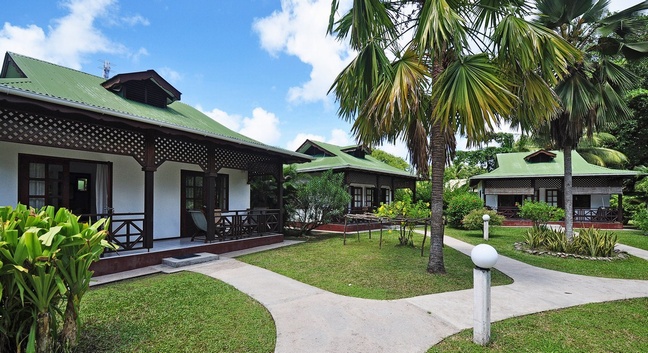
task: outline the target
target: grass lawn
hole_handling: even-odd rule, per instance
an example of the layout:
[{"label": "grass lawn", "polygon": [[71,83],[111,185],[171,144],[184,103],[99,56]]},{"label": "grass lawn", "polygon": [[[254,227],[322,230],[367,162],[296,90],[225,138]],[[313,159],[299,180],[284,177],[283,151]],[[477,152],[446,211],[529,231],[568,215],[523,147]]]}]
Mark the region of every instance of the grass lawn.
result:
[{"label": "grass lawn", "polygon": [[[347,239],[347,244],[343,245],[343,235],[321,235],[309,238],[305,243],[264,252],[244,256],[237,258],[247,263],[262,267],[325,290],[344,295],[372,299],[395,299],[472,288],[472,270],[474,266],[470,258],[448,247],[443,251],[447,275],[432,275],[426,272],[430,244],[426,241],[426,249],[423,257],[420,256],[421,235],[416,235],[414,241],[418,248],[398,245],[397,234],[385,231],[382,249],[379,248],[379,233],[374,231],[370,240],[367,233],[361,233],[359,242],[354,234]],[[512,280],[498,271],[494,271],[492,280],[494,285],[511,284]]]},{"label": "grass lawn", "polygon": [[645,352],[648,346],[648,325],[646,321],[646,308],[648,308],[648,298],[635,299],[586,305],[509,319],[493,323],[491,327],[491,344],[485,348],[472,343],[473,330],[466,330],[448,338],[430,349],[427,353],[450,352],[613,352]]},{"label": "grass lawn", "polygon": [[618,243],[642,249],[648,251],[648,235],[643,235],[642,231],[636,230],[625,230],[623,231],[617,231],[616,233],[618,237]]},{"label": "grass lawn", "polygon": [[[539,267],[549,269],[576,274],[612,278],[635,279],[648,280],[648,261],[632,256],[626,260],[606,261],[597,261],[569,258],[560,258],[548,255],[538,256],[514,250],[513,243],[523,241],[523,236],[530,228],[500,227],[491,227],[489,233],[489,244],[496,248],[499,254]],[[445,234],[474,245],[484,242],[482,231],[467,231],[446,227]],[[632,234],[627,234],[623,231],[616,233],[623,235],[623,239],[631,238]],[[625,243],[620,235],[619,242]]]},{"label": "grass lawn", "polygon": [[275,325],[268,311],[256,301],[227,284],[204,275],[187,272],[181,272],[170,275],[155,275],[93,288],[83,297],[80,315],[82,323],[80,343],[75,353],[140,352],[274,352],[276,333]]}]

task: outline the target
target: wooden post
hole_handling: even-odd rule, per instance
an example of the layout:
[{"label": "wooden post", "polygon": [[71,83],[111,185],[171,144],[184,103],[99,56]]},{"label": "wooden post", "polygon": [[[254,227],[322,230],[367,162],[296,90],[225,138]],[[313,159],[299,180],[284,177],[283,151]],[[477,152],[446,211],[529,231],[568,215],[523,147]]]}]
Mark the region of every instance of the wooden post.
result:
[{"label": "wooden post", "polygon": [[215,184],[216,174],[208,172],[204,175],[203,191],[205,199],[205,216],[207,221],[206,242],[210,242],[215,241],[216,237],[215,211],[216,207],[215,202]]},{"label": "wooden post", "polygon": [[153,247],[154,229],[154,173],[157,168],[155,161],[155,140],[154,136],[147,134],[145,138],[145,153],[142,168],[145,174],[144,179],[144,202],[143,243],[144,248],[149,249]]},{"label": "wooden post", "polygon": [[421,257],[425,256],[424,255],[424,251],[425,241],[427,236],[427,232],[428,220],[426,220],[428,219],[424,220],[424,237],[422,242],[421,251]]},{"label": "wooden post", "polygon": [[345,215],[344,231],[343,236],[343,245],[346,245],[346,241],[347,227],[347,223],[348,219]]},{"label": "wooden post", "polygon": [[283,190],[283,184],[284,178],[282,165],[280,163],[278,174],[276,177],[277,185],[277,193],[279,213],[278,223],[278,227],[279,231],[283,233],[284,221],[284,216],[283,197],[284,199]]},{"label": "wooden post", "polygon": [[379,218],[380,226],[380,236],[379,245],[379,249],[381,249],[382,245],[383,229],[383,225],[382,218]]}]

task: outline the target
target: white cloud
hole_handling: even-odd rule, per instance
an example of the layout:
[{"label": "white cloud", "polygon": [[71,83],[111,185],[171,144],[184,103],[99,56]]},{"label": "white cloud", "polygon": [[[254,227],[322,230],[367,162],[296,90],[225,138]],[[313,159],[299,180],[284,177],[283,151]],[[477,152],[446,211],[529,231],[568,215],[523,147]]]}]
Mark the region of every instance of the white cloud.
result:
[{"label": "white cloud", "polygon": [[277,143],[281,135],[279,127],[279,120],[274,114],[263,109],[264,108],[256,107],[252,113],[252,118],[245,117],[242,122],[243,126],[239,132],[244,135],[266,144],[273,145]]},{"label": "white cloud", "polygon": [[[334,37],[326,35],[331,1],[327,0],[306,1],[294,0],[283,0],[281,11],[276,11],[268,17],[255,20],[253,27],[260,37],[261,46],[273,56],[283,53],[297,57],[304,63],[311,66],[312,70],[308,81],[299,86],[290,87],[287,99],[291,102],[304,102],[327,101],[326,95],[337,74],[343,69],[350,59],[348,46],[338,41]],[[342,8],[348,6],[343,4]]]},{"label": "white cloud", "polygon": [[[116,5],[116,0],[67,0],[60,5],[70,12],[62,17],[52,20],[52,25],[45,30],[37,25],[29,25],[25,27],[16,26],[6,21],[0,32],[0,52],[11,51],[80,70],[87,54],[108,53],[129,55],[128,50],[124,45],[112,41],[102,33],[100,29],[95,26],[95,21],[111,11],[106,10]],[[133,24],[144,24],[143,19],[130,22]],[[142,54],[142,49],[135,56]]]},{"label": "white cloud", "polygon": [[148,50],[146,48],[142,47],[140,47],[137,51],[129,55],[129,56],[133,62],[138,63],[139,63],[140,58],[144,56],[148,56],[149,54]]},{"label": "white cloud", "polygon": [[340,146],[347,146],[355,143],[344,130],[339,129],[335,129],[330,132],[330,138],[325,138],[324,136],[313,134],[300,133],[296,135],[294,139],[290,141],[286,144],[286,149],[294,151],[302,145],[307,139],[313,141],[318,141],[332,144]]},{"label": "white cloud", "polygon": [[164,79],[168,81],[172,84],[176,84],[178,82],[182,80],[183,76],[182,74],[168,67],[163,67],[156,70]]},{"label": "white cloud", "polygon": [[197,105],[196,108],[197,109],[214,120],[218,122],[228,128],[234,131],[238,131],[241,126],[242,117],[238,115],[231,115],[219,109],[215,108],[210,111],[206,111],[199,105]]},{"label": "white cloud", "polygon": [[228,113],[216,108],[210,111],[205,111],[199,104],[196,108],[219,123],[232,130],[263,143],[270,145],[276,144],[280,138],[281,134],[279,127],[280,121],[275,114],[267,111],[259,107],[255,108],[252,112],[252,117],[243,117],[239,115]]},{"label": "white cloud", "polygon": [[380,146],[376,146],[374,147],[396,156],[402,158],[409,163],[408,155],[409,155],[407,147],[402,141],[398,141],[396,144],[386,143]]},{"label": "white cloud", "polygon": [[121,22],[129,26],[141,25],[146,26],[150,25],[150,23],[148,19],[140,15],[135,15],[133,16],[125,16],[120,18]]}]

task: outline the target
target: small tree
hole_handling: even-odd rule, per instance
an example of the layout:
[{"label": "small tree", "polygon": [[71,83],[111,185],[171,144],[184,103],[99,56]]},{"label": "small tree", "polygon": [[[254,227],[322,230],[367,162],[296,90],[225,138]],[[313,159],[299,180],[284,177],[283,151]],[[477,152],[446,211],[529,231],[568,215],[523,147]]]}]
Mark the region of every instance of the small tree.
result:
[{"label": "small tree", "polygon": [[481,209],[476,209],[469,212],[463,219],[461,223],[463,228],[469,230],[476,230],[483,229],[483,215],[488,214],[490,218],[489,223],[490,226],[498,226],[503,224],[505,217],[499,214],[495,210]]},{"label": "small tree", "polygon": [[480,209],[484,207],[483,201],[477,194],[470,192],[460,192],[453,197],[449,202],[446,211],[446,220],[448,224],[455,228],[461,227],[461,222],[465,216],[475,209]]},{"label": "small tree", "polygon": [[339,173],[334,174],[330,169],[319,176],[313,177],[304,182],[296,183],[295,188],[295,192],[292,198],[288,200],[286,209],[289,214],[290,223],[296,226],[299,230],[301,235],[308,233],[313,229],[320,225],[328,223],[336,217],[343,215],[351,199],[350,195],[345,189],[343,181],[343,174]]},{"label": "small tree", "polygon": [[412,204],[411,200],[406,200],[404,201],[396,201],[390,204],[383,204],[375,211],[376,216],[390,219],[392,222],[396,222],[400,224],[399,243],[402,245],[413,245],[413,232],[419,220],[430,218],[430,211],[429,204],[419,200],[418,202]]},{"label": "small tree", "polygon": [[539,228],[551,221],[559,221],[565,217],[565,211],[562,209],[555,206],[552,206],[542,201],[533,201],[527,200],[519,208],[519,213],[520,217],[533,221],[535,228]]}]

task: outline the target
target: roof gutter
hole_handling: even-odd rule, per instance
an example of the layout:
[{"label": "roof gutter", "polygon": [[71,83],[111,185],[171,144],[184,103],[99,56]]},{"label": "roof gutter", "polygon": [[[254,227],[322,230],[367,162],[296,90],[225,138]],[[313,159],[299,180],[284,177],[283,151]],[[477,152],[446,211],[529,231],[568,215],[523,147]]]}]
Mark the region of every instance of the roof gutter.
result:
[{"label": "roof gutter", "polygon": [[0,93],[22,97],[82,110],[90,111],[104,115],[109,115],[128,120],[144,123],[150,125],[155,125],[203,136],[222,140],[233,143],[266,151],[277,153],[308,160],[314,160],[315,158],[304,154],[274,147],[263,144],[256,144],[236,139],[229,137],[192,129],[163,122],[156,121],[138,116],[107,109],[88,105],[59,98],[47,96],[31,92],[14,89],[6,86],[0,85]]}]

